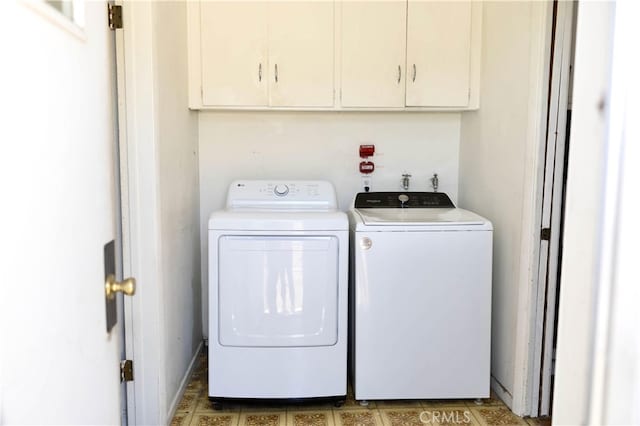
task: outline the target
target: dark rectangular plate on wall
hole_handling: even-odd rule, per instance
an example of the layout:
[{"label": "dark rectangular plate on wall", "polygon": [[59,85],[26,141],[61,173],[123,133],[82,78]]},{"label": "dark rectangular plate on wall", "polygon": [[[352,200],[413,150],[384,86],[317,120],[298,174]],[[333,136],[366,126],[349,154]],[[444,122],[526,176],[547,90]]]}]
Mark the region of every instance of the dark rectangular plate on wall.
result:
[{"label": "dark rectangular plate on wall", "polygon": [[117,315],[117,300],[115,297],[111,299],[106,297],[105,284],[109,275],[113,275],[115,277],[116,270],[115,257],[115,241],[113,240],[104,246],[104,263],[105,277],[102,286],[102,291],[105,296],[106,314],[106,325],[107,333],[110,333],[112,329],[117,323],[118,318]]}]

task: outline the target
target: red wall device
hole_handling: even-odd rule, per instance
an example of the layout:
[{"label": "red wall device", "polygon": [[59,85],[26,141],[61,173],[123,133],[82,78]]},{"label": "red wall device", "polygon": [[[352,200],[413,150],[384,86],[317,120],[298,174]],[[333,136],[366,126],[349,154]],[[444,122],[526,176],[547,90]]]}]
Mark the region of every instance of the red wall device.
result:
[{"label": "red wall device", "polygon": [[375,168],[375,166],[373,162],[369,161],[361,161],[359,165],[359,169],[360,173],[365,174],[369,174],[373,172]]},{"label": "red wall device", "polygon": [[371,157],[374,155],[375,151],[375,145],[360,145],[359,150],[359,154],[361,158],[366,158]]}]

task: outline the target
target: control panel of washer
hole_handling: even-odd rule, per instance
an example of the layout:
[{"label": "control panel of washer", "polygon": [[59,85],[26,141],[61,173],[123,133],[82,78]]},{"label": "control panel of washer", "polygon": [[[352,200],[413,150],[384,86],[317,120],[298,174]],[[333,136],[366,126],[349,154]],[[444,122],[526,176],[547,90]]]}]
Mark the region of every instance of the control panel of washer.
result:
[{"label": "control panel of washer", "polygon": [[334,187],[330,182],[322,181],[308,181],[304,180],[294,181],[239,180],[232,183],[229,188],[227,200],[227,208],[252,208],[289,209],[293,208],[306,209],[337,209],[337,201]]},{"label": "control panel of washer", "polygon": [[354,203],[354,207],[359,209],[366,208],[454,208],[455,206],[447,194],[440,192],[367,192],[357,194]]}]

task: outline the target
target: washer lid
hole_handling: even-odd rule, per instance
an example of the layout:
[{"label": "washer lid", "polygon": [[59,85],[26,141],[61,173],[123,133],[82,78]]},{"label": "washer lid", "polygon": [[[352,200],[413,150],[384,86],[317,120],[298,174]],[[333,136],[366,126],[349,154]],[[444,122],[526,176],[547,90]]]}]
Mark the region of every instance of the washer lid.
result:
[{"label": "washer lid", "polygon": [[485,225],[489,222],[480,216],[467,210],[455,208],[367,208],[354,210],[362,219],[363,223],[368,226],[396,226],[400,225],[409,226],[450,225]]}]

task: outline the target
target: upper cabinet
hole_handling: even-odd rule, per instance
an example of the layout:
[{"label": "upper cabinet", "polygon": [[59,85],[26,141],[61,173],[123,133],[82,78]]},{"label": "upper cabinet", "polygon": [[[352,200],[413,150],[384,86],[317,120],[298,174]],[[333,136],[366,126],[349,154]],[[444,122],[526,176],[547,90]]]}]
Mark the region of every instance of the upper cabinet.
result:
[{"label": "upper cabinet", "polygon": [[405,107],[405,51],[407,4],[406,0],[376,1],[359,1],[347,0],[342,3],[342,66],[341,105],[345,107]]},{"label": "upper cabinet", "polygon": [[269,11],[269,21],[270,105],[290,107],[334,107],[334,1],[279,1],[268,3]]},{"label": "upper cabinet", "polygon": [[408,0],[406,65],[408,72],[406,87],[406,106],[415,106],[466,107],[470,103],[470,87],[471,31],[472,26],[470,1],[438,1]]},{"label": "upper cabinet", "polygon": [[202,105],[207,106],[268,106],[268,99],[267,69],[268,65],[268,31],[267,22],[268,10],[266,2],[236,1],[204,1],[200,6],[201,78],[201,87]]},{"label": "upper cabinet", "polygon": [[[191,16],[190,23],[200,28],[195,36],[199,39],[200,91],[202,107],[321,107],[330,108],[334,106],[334,3],[330,1],[227,1],[203,1],[197,4],[199,19]],[[196,48],[190,44],[189,49]]]},{"label": "upper cabinet", "polygon": [[424,0],[207,0],[188,2],[189,101],[192,109],[317,109],[330,110],[349,109],[458,110],[476,109],[479,104],[479,74],[482,3],[469,0],[430,1]]},{"label": "upper cabinet", "polygon": [[448,1],[405,0],[371,1],[344,0],[342,8],[342,67],[341,106],[346,107],[366,107],[383,108],[406,107],[467,108],[471,106],[471,85],[472,29],[473,25],[471,1],[456,0]]}]

